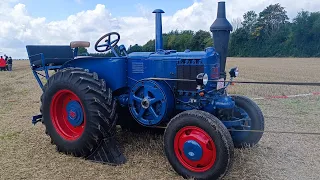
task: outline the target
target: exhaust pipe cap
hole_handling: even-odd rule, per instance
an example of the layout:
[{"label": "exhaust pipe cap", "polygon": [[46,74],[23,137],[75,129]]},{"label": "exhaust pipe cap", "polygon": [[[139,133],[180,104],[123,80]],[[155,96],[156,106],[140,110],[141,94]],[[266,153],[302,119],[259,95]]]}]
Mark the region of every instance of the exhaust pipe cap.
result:
[{"label": "exhaust pipe cap", "polygon": [[211,33],[213,31],[233,31],[233,28],[229,21],[226,18],[226,13],[225,2],[218,2],[218,8],[217,17],[213,24],[211,25],[210,29]]},{"label": "exhaust pipe cap", "polygon": [[166,13],[161,9],[157,9],[152,12],[154,13]]}]

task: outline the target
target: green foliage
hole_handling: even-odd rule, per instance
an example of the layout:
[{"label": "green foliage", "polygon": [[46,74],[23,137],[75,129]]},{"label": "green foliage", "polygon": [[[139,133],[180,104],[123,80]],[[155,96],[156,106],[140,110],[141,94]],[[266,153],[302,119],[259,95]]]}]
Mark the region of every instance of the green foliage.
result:
[{"label": "green foliage", "polygon": [[257,15],[254,11],[249,11],[243,15],[244,19],[242,23],[243,27],[234,31],[231,35],[229,50],[229,56],[252,57],[320,57],[320,45],[317,41],[320,37],[320,13],[318,12],[311,13],[306,11],[299,12],[297,16],[290,23],[285,9],[279,4],[273,4],[275,5],[270,5]]},{"label": "green foliage", "polygon": [[243,21],[241,24],[242,24],[244,30],[245,30],[250,33],[253,33],[255,29],[254,29],[257,22],[257,14],[253,11],[249,11],[243,15],[244,20]]},{"label": "green foliage", "polygon": [[86,48],[82,47],[81,47],[79,48],[78,49],[78,53],[79,55],[84,54],[88,54],[88,52]]},{"label": "green foliage", "polygon": [[[320,44],[318,41],[320,38],[320,12],[313,12],[303,11],[299,12],[295,18],[290,22],[284,7],[283,7],[279,3],[269,5],[261,12],[257,14],[255,11],[248,11],[243,16],[242,26],[235,29],[231,34],[229,45],[228,56],[241,57],[320,57]],[[207,47],[213,47],[213,41],[211,32],[202,30],[195,32],[188,30],[180,31],[176,30],[163,34],[163,48],[167,50],[175,50],[182,52],[189,48],[192,51],[202,51]],[[149,41],[143,46],[137,44],[129,47],[127,50],[128,53],[133,52],[155,52],[155,39]],[[107,57],[114,56],[110,51],[106,54],[92,54],[95,56],[105,56]]]}]

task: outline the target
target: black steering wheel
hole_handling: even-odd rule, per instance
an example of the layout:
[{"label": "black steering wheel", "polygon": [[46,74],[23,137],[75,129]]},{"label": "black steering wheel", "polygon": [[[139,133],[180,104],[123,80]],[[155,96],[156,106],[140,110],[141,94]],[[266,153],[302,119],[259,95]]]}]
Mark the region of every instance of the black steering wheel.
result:
[{"label": "black steering wheel", "polygon": [[[110,47],[115,47],[119,41],[120,39],[120,35],[116,32],[113,32],[106,34],[99,39],[96,43],[95,46],[95,50],[98,52],[105,52],[110,50],[112,48]],[[111,37],[112,35],[116,35],[118,39],[111,41]],[[106,37],[108,38],[104,41],[105,43],[106,44],[98,45],[102,40],[106,38]],[[105,47],[105,49],[99,50],[98,48],[101,47]]]}]

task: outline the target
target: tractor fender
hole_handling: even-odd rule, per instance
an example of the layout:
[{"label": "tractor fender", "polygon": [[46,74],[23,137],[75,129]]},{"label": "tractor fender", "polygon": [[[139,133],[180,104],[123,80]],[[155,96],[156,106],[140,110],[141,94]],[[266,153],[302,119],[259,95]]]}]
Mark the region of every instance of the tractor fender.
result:
[{"label": "tractor fender", "polygon": [[60,69],[62,69],[70,67],[87,69],[91,72],[96,72],[101,79],[105,80],[106,84],[113,92],[117,90],[127,86],[127,60],[128,59],[119,57],[120,58],[114,57],[111,58],[107,57],[82,57],[72,60],[68,61],[62,65]]}]

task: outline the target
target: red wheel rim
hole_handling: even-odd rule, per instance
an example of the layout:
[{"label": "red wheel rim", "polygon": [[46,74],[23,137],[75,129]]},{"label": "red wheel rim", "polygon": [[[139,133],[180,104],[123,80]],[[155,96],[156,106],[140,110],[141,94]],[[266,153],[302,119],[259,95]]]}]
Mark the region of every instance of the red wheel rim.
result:
[{"label": "red wheel rim", "polygon": [[[200,128],[193,126],[189,126],[183,128],[179,130],[175,137],[174,142],[174,148],[175,154],[181,164],[186,168],[191,171],[196,172],[204,172],[210,169],[214,165],[216,158],[216,148],[214,142],[210,136],[205,131]],[[191,146],[191,150],[186,147]],[[193,157],[189,156],[191,152]]]},{"label": "red wheel rim", "polygon": [[[83,106],[81,102],[79,97],[76,94],[69,90],[63,89],[65,90],[60,90],[53,96],[52,101],[50,107],[50,112],[51,118],[53,125],[57,132],[63,139],[67,140],[72,141],[76,140],[83,134],[86,122],[85,114],[84,111]],[[71,123],[70,118],[72,118],[76,117],[77,115],[79,120],[78,123],[80,124]],[[77,103],[79,104],[76,110],[71,109],[70,111],[70,104],[73,103]]]}]

